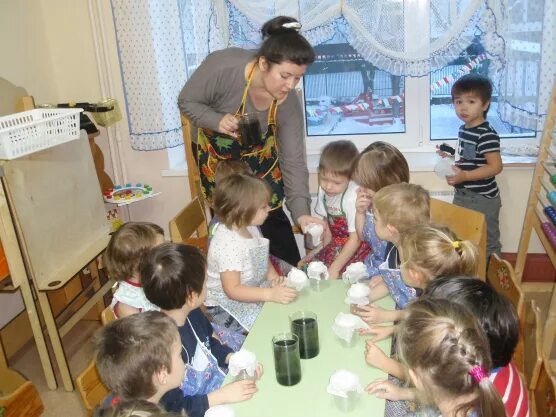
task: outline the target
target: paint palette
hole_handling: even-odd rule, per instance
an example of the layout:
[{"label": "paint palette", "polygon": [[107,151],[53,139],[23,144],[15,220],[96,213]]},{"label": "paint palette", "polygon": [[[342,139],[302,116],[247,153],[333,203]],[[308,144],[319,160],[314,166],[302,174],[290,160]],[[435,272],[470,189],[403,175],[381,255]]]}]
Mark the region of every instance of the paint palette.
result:
[{"label": "paint palette", "polygon": [[123,185],[114,185],[113,189],[106,190],[103,194],[104,202],[111,203],[121,206],[129,204],[159,195],[161,193],[154,193],[150,185],[138,183],[134,185],[130,183]]}]

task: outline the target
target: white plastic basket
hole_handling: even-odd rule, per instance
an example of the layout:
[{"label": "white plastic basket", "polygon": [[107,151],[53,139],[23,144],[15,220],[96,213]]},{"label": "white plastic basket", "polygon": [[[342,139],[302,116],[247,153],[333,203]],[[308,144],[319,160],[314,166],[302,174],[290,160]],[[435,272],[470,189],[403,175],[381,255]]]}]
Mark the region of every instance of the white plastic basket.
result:
[{"label": "white plastic basket", "polygon": [[8,160],[17,158],[79,138],[80,123],[79,114],[83,109],[59,109],[36,109],[0,117],[0,159]]}]

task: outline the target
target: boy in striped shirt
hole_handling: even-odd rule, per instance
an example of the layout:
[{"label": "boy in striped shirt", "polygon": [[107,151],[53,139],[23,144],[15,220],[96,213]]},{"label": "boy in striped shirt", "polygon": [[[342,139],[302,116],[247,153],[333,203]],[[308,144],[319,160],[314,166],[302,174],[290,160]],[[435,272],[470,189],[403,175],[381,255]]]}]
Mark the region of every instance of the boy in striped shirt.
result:
[{"label": "boy in striped shirt", "polygon": [[500,139],[497,133],[485,119],[490,106],[492,91],[492,85],[489,79],[478,74],[469,74],[462,77],[455,82],[451,91],[453,102],[457,116],[465,123],[459,128],[456,156],[456,165],[453,169],[454,175],[446,177],[448,184],[455,187],[454,204],[481,212],[485,215],[487,226],[487,262],[492,253],[500,254],[501,250],[499,224],[499,214],[501,206],[500,192],[494,177],[501,172],[503,167],[500,152]]}]

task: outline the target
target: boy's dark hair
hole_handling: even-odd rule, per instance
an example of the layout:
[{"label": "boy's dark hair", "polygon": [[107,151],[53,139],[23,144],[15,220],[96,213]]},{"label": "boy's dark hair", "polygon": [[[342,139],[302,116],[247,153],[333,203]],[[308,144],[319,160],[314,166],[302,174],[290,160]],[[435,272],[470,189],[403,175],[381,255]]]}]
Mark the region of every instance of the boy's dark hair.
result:
[{"label": "boy's dark hair", "polygon": [[103,257],[104,262],[110,277],[116,280],[125,280],[135,275],[138,271],[138,267],[141,260],[146,254],[155,245],[158,236],[164,236],[164,232],[162,228],[154,223],[144,222],[127,222],[120,227],[112,236],[108,244]]},{"label": "boy's dark hair", "polygon": [[319,165],[318,169],[319,173],[328,172],[341,176],[351,178],[355,168],[359,154],[357,149],[353,142],[346,140],[339,140],[328,143],[323,149],[320,156]]},{"label": "boy's dark hair", "polygon": [[487,283],[475,278],[461,276],[457,277],[445,277],[432,280],[425,290],[424,295],[433,298],[444,298],[464,306],[469,309],[478,320],[488,339],[492,358],[493,368],[504,367],[510,362],[517,344],[519,335],[519,328],[517,315],[513,306],[507,298],[497,292]]},{"label": "boy's dark hair", "polygon": [[163,313],[155,311],[149,311],[141,313],[134,314],[112,322],[100,330],[95,339],[96,357],[96,364],[101,380],[112,392],[123,400],[149,399],[157,392],[153,382],[153,375],[163,369],[171,373],[172,355],[172,346],[180,341],[177,327],[174,321]]},{"label": "boy's dark hair", "polygon": [[178,417],[178,415],[164,411],[161,407],[154,403],[144,400],[135,400],[120,402],[118,404],[97,408],[94,412],[93,417]]},{"label": "boy's dark hair", "polygon": [[[487,77],[474,73],[461,76],[453,85],[451,90],[452,102],[460,95],[464,93],[473,93],[479,96],[483,104],[488,102],[491,100],[493,87],[491,82]],[[490,107],[490,103],[483,115],[485,119]]]},{"label": "boy's dark hair", "polygon": [[152,303],[165,310],[172,310],[181,308],[193,293],[199,294],[202,292],[205,279],[206,263],[204,256],[196,247],[182,244],[164,243],[154,248],[141,263],[141,280],[144,292],[148,300]]},{"label": "boy's dark hair", "polygon": [[261,29],[262,37],[264,41],[256,54],[256,58],[264,57],[270,66],[287,61],[297,65],[309,65],[313,63],[315,59],[315,54],[313,48],[305,38],[298,33],[299,28],[291,27],[289,28],[284,26],[300,24],[295,18],[284,16],[278,16],[264,23]]}]

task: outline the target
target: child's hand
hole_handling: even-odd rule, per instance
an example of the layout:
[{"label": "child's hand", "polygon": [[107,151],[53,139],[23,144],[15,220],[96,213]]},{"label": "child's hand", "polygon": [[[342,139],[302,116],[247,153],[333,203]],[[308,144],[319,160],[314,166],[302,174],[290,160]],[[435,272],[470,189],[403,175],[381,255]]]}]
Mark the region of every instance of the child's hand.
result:
[{"label": "child's hand", "polygon": [[303,215],[297,218],[297,223],[300,227],[304,234],[306,229],[306,228],[309,224],[314,223],[322,225],[322,226],[326,228],[327,222],[320,218],[308,215]]},{"label": "child's hand", "polygon": [[467,173],[460,168],[456,166],[453,166],[452,168],[454,172],[454,175],[450,176],[446,176],[446,179],[448,184],[453,186],[461,183],[467,181]]},{"label": "child's hand", "polygon": [[262,364],[260,363],[258,363],[255,371],[256,379],[258,380],[262,377],[264,373],[264,369]]},{"label": "child's hand", "polygon": [[386,363],[389,358],[375,343],[370,340],[366,340],[365,356],[365,360],[367,364],[376,368],[380,369],[384,369]]},{"label": "child's hand", "polygon": [[284,282],[285,277],[281,276],[277,276],[276,278],[270,280],[270,284],[272,288],[273,287],[278,286],[283,284]]},{"label": "child's hand", "polygon": [[365,389],[369,394],[373,394],[378,398],[392,401],[411,400],[415,400],[415,393],[414,389],[407,388],[401,387],[387,380],[376,380],[369,384]]},{"label": "child's hand", "polygon": [[389,321],[387,315],[389,311],[374,305],[359,305],[356,314],[362,318],[366,322],[371,324],[380,323],[384,322]]},{"label": "child's hand", "polygon": [[384,281],[381,275],[377,275],[370,278],[368,286],[371,289],[384,282]]},{"label": "child's hand", "polygon": [[257,391],[257,387],[255,382],[250,380],[239,380],[223,386],[219,389],[208,394],[209,400],[209,406],[224,404],[241,402],[250,399]]},{"label": "child's hand", "polygon": [[371,206],[373,194],[371,190],[361,187],[359,187],[357,191],[356,205],[356,209],[357,213],[364,214],[368,211]]},{"label": "child's hand", "polygon": [[281,285],[275,286],[269,289],[270,291],[270,297],[269,301],[282,304],[288,304],[295,300],[297,296],[297,290],[284,286],[282,283]]},{"label": "child's hand", "polygon": [[359,329],[359,334],[362,335],[369,334],[373,334],[374,336],[368,339],[373,342],[377,342],[385,339],[392,336],[394,330],[394,326],[372,326],[369,328],[363,328]]},{"label": "child's hand", "polygon": [[335,268],[331,266],[331,267],[328,268],[329,279],[331,280],[335,280],[340,278],[340,271]]},{"label": "child's hand", "polygon": [[[454,148],[450,146],[445,143],[441,144],[443,145],[436,145],[436,149],[437,149],[436,153],[443,158],[454,158],[455,150]],[[454,153],[448,152],[442,149],[443,148],[448,149],[451,151],[453,150]]]}]

